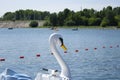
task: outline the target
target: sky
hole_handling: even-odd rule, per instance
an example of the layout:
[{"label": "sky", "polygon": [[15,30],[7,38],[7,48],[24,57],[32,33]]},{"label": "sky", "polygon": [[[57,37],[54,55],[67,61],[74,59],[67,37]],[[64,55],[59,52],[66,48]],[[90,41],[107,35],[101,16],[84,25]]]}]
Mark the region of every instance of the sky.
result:
[{"label": "sky", "polygon": [[22,10],[31,9],[41,11],[48,11],[52,13],[55,12],[63,11],[66,7],[67,8],[74,11],[80,11],[80,10],[85,8],[90,9],[92,8],[98,11],[103,9],[105,7],[109,6],[116,7],[120,7],[120,0],[1,0],[0,3],[1,3],[0,6],[0,17],[2,16],[7,12],[15,12],[17,10],[24,9]]}]

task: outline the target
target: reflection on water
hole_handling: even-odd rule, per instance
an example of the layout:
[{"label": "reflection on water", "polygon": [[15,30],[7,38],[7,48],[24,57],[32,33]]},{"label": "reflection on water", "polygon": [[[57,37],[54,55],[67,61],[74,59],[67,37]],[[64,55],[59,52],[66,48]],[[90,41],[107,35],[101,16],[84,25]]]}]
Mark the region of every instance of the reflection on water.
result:
[{"label": "reflection on water", "polygon": [[[60,49],[61,54],[65,60],[68,64],[70,68],[73,80],[120,80],[120,53],[120,47],[117,47],[117,45],[120,45],[120,30],[109,30],[89,29],[80,29],[77,31],[72,31],[72,29],[59,29],[58,33],[62,34],[64,38],[64,41],[68,49],[68,53],[65,53]],[[0,30],[0,58],[5,58],[5,61],[1,62],[0,63],[0,72],[1,72],[6,68],[10,68],[20,73],[25,73],[33,77],[34,78],[37,72],[41,71],[43,73],[42,68],[46,68],[57,69],[60,71],[60,68],[54,57],[50,54],[48,39],[50,34],[57,31],[54,31],[46,28],[44,29],[21,29],[23,28],[10,30],[2,28]],[[41,55],[40,57],[36,57],[36,53]],[[20,56],[24,56],[24,60],[19,58]],[[75,50],[80,50],[76,53]],[[98,48],[95,51],[94,48]],[[105,46],[105,48],[102,47]],[[112,48],[109,47],[112,46]],[[89,50],[84,50],[87,49]]]}]

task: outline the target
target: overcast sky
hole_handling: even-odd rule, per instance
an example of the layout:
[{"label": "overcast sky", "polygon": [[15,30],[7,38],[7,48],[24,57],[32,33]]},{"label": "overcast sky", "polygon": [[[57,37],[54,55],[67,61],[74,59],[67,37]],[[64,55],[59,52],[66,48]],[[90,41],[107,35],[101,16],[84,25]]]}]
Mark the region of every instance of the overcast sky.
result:
[{"label": "overcast sky", "polygon": [[92,8],[96,10],[100,10],[104,8],[103,7],[111,6],[114,7],[120,7],[120,0],[1,0],[0,9],[0,15],[1,17],[4,13],[9,12],[13,12],[20,9],[25,9],[23,10],[30,9],[42,11],[48,11],[52,13],[53,12],[57,12],[62,11],[66,8],[70,9],[71,10],[78,11],[82,9],[87,8],[89,9]]}]

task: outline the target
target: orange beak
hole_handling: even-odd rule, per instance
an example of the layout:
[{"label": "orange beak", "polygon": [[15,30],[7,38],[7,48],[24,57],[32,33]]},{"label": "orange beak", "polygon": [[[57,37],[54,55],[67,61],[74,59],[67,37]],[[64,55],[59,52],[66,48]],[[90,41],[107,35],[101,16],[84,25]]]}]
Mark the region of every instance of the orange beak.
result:
[{"label": "orange beak", "polygon": [[67,51],[67,49],[65,45],[63,43],[61,46],[64,51]]}]

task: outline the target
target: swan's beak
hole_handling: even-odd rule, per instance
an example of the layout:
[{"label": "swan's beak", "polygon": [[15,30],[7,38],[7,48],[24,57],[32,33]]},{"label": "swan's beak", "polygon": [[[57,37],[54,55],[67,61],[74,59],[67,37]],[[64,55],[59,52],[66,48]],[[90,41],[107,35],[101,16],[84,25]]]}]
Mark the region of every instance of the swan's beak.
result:
[{"label": "swan's beak", "polygon": [[67,49],[65,45],[63,44],[61,46],[65,52],[66,50],[67,52]]}]

